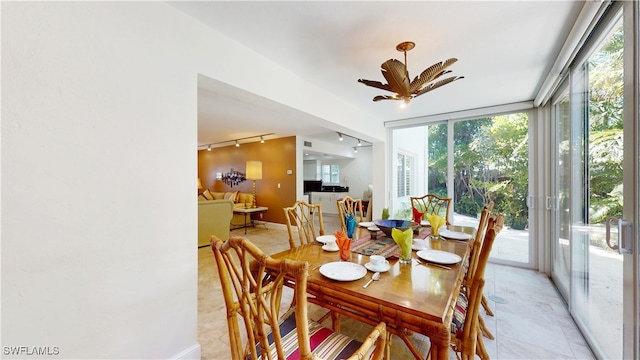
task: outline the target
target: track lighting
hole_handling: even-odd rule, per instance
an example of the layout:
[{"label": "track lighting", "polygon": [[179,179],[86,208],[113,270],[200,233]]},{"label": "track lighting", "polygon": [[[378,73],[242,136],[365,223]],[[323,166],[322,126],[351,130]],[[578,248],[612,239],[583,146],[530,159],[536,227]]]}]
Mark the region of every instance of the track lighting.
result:
[{"label": "track lighting", "polygon": [[358,151],[357,147],[353,147],[354,154],[355,153],[359,152]]},{"label": "track lighting", "polygon": [[244,140],[259,138],[260,139],[260,143],[264,143],[265,141],[265,136],[274,135],[274,133],[266,133],[268,134],[264,134],[246,137],[237,139],[233,139],[224,141],[217,142],[199,146],[199,149],[201,149],[205,146],[208,151],[211,151],[212,147],[212,145],[215,145],[227,143],[234,142],[236,147],[240,147],[240,145],[239,141]]},{"label": "track lighting", "polygon": [[338,136],[339,141],[343,141],[345,136],[346,137],[347,137],[357,140],[357,146],[361,147],[364,146],[371,146],[372,144],[364,140],[362,140],[359,138],[346,134],[339,132],[335,132],[339,135]]}]

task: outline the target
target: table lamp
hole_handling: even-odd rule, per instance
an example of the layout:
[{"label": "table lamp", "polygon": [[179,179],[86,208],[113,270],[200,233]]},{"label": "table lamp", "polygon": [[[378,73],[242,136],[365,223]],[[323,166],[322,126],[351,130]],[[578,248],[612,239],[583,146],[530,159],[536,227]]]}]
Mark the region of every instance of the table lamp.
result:
[{"label": "table lamp", "polygon": [[253,186],[252,188],[253,192],[253,202],[252,207],[255,208],[256,206],[256,180],[262,179],[262,161],[246,161],[246,178],[253,181]]}]

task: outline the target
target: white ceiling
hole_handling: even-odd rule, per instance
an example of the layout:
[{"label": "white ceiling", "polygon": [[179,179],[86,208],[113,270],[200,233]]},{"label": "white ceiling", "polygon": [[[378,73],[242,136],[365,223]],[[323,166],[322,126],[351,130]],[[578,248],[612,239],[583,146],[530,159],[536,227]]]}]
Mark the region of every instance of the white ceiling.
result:
[{"label": "white ceiling", "polygon": [[[579,1],[383,1],[369,2],[361,1],[245,2],[172,2],[177,8],[198,19],[217,31],[253,50],[319,87],[372,114],[372,121],[390,121],[533,100],[557,56],[585,2]],[[203,76],[199,82],[198,145],[273,132],[278,136],[300,135],[321,140],[338,140],[335,132],[345,129],[331,126],[331,119],[319,119],[295,109]],[[406,109],[400,109],[397,101],[372,102],[373,96],[390,93],[357,83],[359,78],[384,82],[379,66],[391,57],[404,61],[402,53],[395,50],[395,46],[402,41],[413,41],[417,46],[407,54],[408,71],[412,78],[434,63],[453,57],[460,59],[450,69],[462,79],[414,99]]]}]

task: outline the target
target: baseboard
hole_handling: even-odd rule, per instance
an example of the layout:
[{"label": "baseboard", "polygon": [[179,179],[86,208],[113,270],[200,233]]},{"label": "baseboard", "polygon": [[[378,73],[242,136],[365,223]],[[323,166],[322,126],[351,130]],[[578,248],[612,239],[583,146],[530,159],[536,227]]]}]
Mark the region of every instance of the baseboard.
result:
[{"label": "baseboard", "polygon": [[269,222],[265,222],[268,228],[283,230],[287,230],[287,228],[286,224],[276,223]]},{"label": "baseboard", "polygon": [[[286,224],[268,222],[260,220],[254,220],[255,225],[258,226],[265,226],[266,231],[267,230],[272,229],[283,230],[287,230],[287,228]],[[244,231],[244,226],[240,226],[242,227],[232,228],[230,231],[234,232],[236,230]],[[237,235],[237,232],[232,234]],[[249,228],[253,228],[250,225]]]},{"label": "baseboard", "polygon": [[193,345],[174,356],[172,359],[199,360],[201,359],[201,344],[197,343]]}]

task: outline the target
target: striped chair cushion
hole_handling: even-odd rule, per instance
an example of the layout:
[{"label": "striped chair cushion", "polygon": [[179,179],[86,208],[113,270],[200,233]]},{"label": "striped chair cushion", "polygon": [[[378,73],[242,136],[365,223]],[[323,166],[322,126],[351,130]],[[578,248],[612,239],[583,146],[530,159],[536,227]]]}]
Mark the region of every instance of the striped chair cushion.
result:
[{"label": "striped chair cushion", "polygon": [[466,296],[461,292],[460,292],[457,299],[452,319],[451,329],[451,333],[458,337],[462,335],[465,320],[468,306],[468,300]]},{"label": "striped chair cushion", "polygon": [[[309,333],[311,350],[316,357],[327,360],[342,359],[346,358],[352,355],[362,344],[361,342],[327,328],[316,322],[310,320],[309,325]],[[284,351],[287,360],[299,359],[297,336],[295,317],[293,310],[290,315],[280,323],[280,329]],[[269,334],[269,340],[272,358],[276,358],[277,354],[273,344],[273,337]],[[259,355],[259,359],[263,358]],[[258,354],[260,350],[258,347]]]}]

